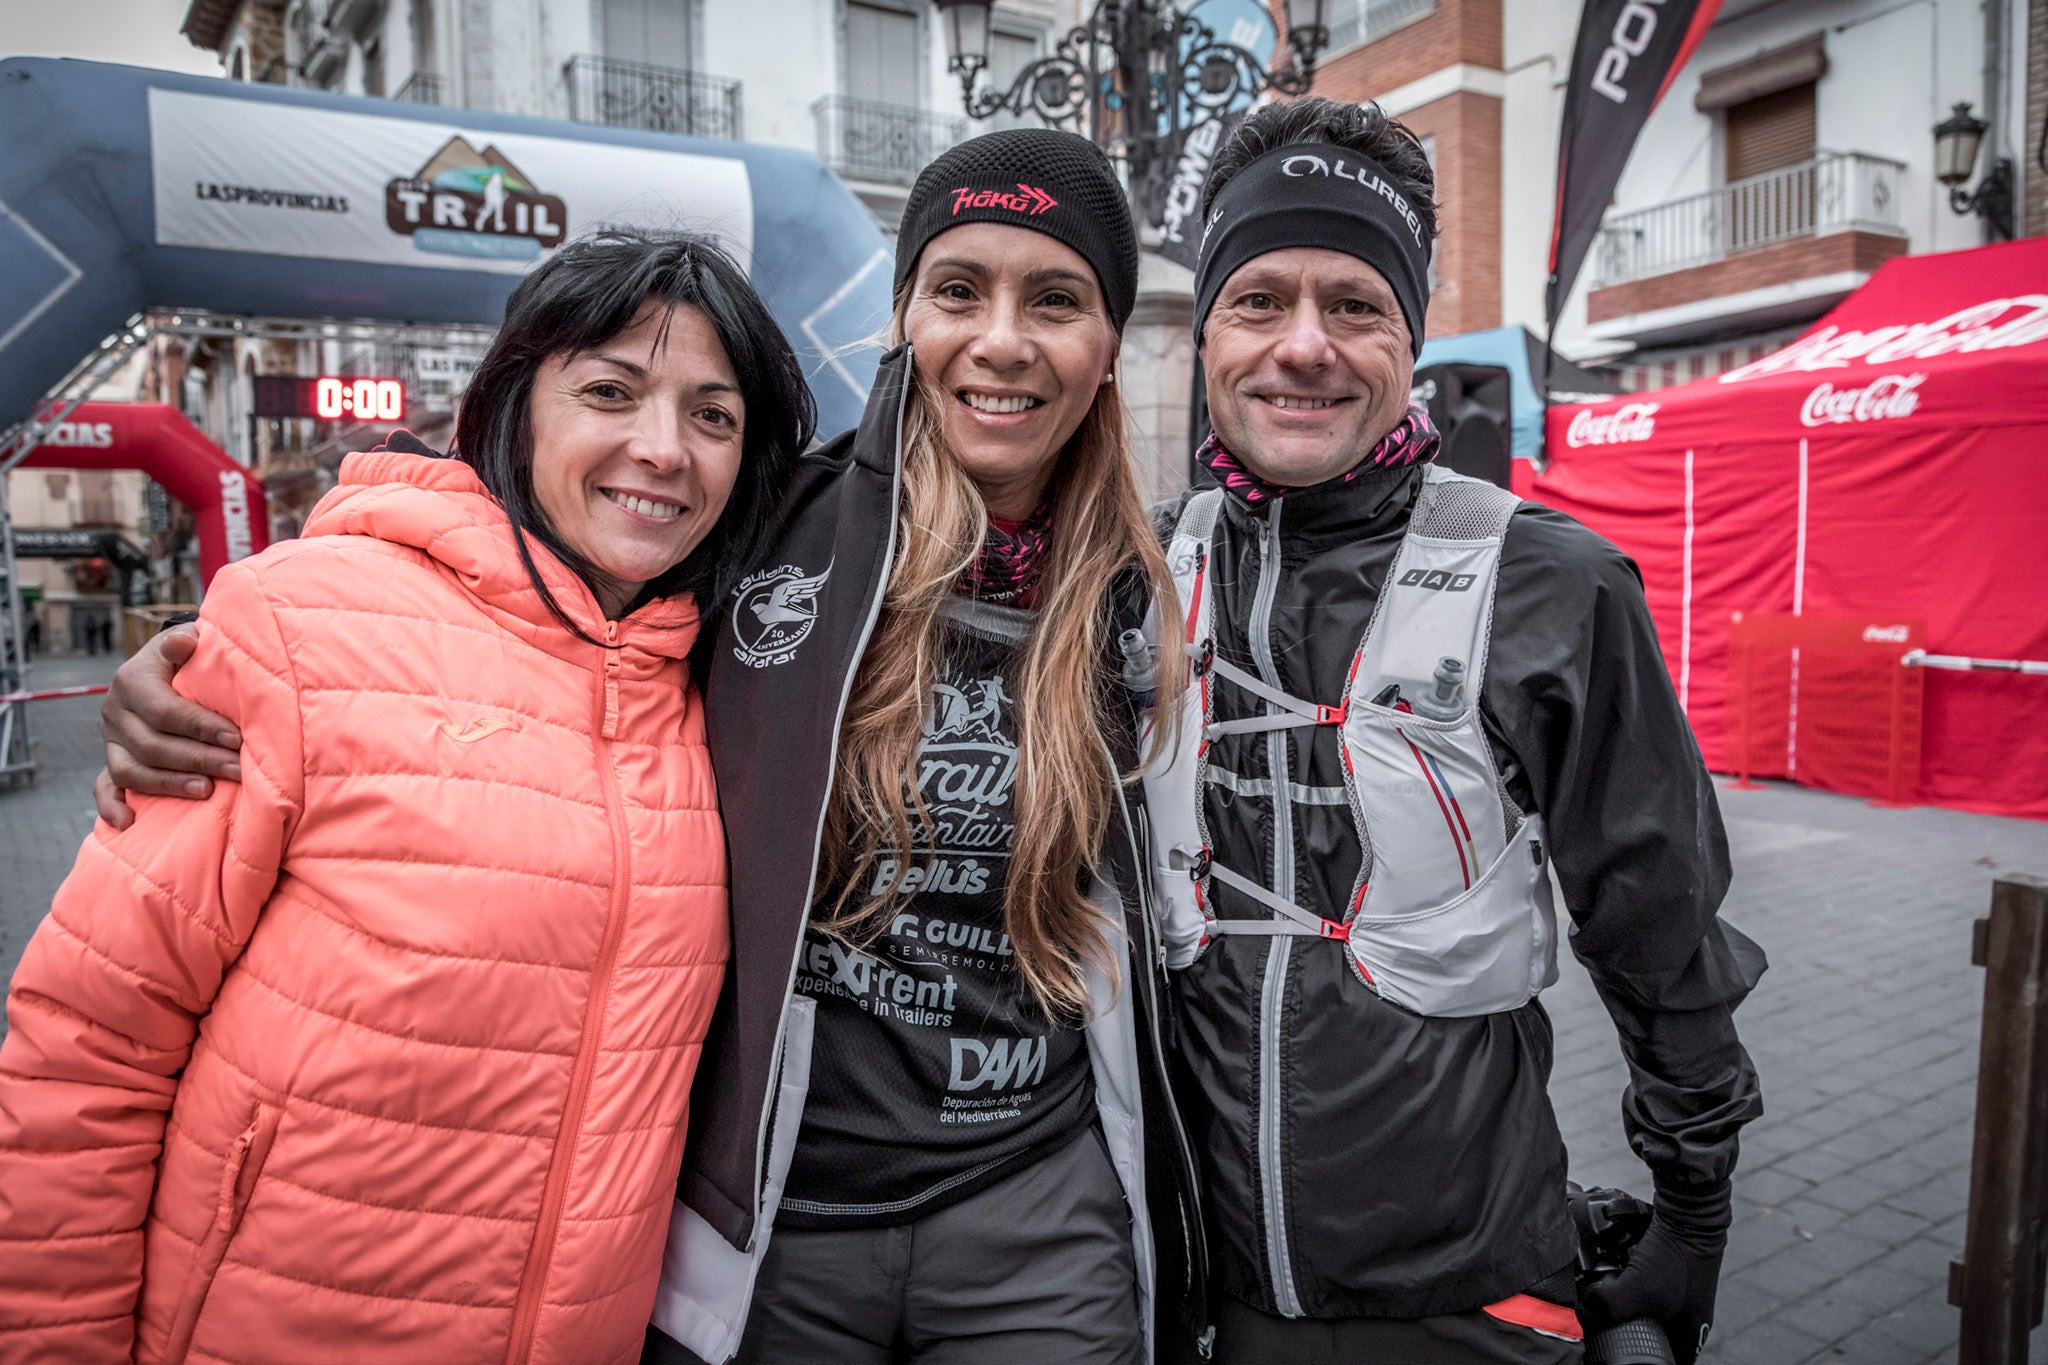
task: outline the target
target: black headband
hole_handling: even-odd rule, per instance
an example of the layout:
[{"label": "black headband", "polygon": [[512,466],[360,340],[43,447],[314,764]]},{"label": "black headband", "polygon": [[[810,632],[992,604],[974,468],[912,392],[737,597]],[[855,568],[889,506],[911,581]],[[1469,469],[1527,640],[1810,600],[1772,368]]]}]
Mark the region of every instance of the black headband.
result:
[{"label": "black headband", "polygon": [[1385,170],[1352,150],[1327,144],[1296,144],[1275,149],[1248,164],[1218,193],[1208,216],[1195,277],[1197,342],[1221,287],[1239,268],[1258,256],[1292,247],[1320,247],[1344,253],[1373,266],[1387,280],[1402,310],[1416,355],[1421,351],[1429,291],[1427,271],[1431,252],[1428,226]]}]

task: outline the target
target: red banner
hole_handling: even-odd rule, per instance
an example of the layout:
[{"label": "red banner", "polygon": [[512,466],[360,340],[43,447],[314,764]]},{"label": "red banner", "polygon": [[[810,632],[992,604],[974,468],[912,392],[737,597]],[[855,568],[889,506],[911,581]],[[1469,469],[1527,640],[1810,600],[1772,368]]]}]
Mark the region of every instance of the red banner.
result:
[{"label": "red banner", "polygon": [[1600,224],[1634,144],[1650,114],[1714,20],[1722,0],[1587,0],[1581,15],[1563,113],[1546,306],[1546,322],[1553,328]]}]

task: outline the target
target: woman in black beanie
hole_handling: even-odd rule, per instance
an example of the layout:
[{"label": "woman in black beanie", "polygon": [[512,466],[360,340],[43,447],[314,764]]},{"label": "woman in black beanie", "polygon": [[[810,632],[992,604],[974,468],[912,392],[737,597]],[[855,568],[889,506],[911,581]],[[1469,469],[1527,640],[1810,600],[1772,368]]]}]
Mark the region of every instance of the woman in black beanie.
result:
[{"label": "woman in black beanie", "polygon": [[[1151,1227],[1148,1182],[1179,1221],[1193,1207],[1192,1174],[1176,1179],[1150,949],[1124,776],[1137,768],[1140,710],[1120,679],[1153,671],[1138,628],[1150,600],[1172,601],[1172,583],[1132,472],[1114,366],[1136,289],[1137,243],[1121,186],[1102,151],[1074,134],[1024,129],[983,135],[941,156],[921,174],[906,205],[896,259],[892,351],[849,454],[892,464],[899,482],[886,584],[849,684],[808,923],[796,948],[792,1001],[812,1008],[807,1092],[789,1093],[794,1042],[783,1051],[783,1104],[802,1107],[777,1207],[774,1150],[749,1266],[724,1277],[692,1253],[720,1259],[729,1242],[675,1235],[656,1323],[715,1361],[744,1321],[737,1359],[747,1362],[1144,1362],[1153,1359],[1155,1244],[1173,1246],[1172,1296],[1196,1280],[1182,1248],[1201,1244],[1195,1227]],[[657,1339],[649,1359],[687,1359]]]}]

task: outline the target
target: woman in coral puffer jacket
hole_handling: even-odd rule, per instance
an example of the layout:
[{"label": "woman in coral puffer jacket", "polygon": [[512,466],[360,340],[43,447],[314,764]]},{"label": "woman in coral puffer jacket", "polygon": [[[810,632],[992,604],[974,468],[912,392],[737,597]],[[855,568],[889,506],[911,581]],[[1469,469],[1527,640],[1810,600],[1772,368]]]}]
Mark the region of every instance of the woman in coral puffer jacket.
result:
[{"label": "woman in coral puffer jacket", "polygon": [[632,1361],[639,1357],[673,1203],[692,1077],[728,957],[725,849],[697,694],[686,676],[700,600],[717,600],[744,561],[810,431],[810,400],[789,347],[735,265],[700,239],[609,233],[567,247],[523,281],[464,402],[454,460],[406,440],[349,458],[301,537],[221,572],[212,585],[180,689],[239,728],[242,772],[202,802],[140,798],[133,826],[96,828],[14,975],[0,1069],[0,1361]]}]

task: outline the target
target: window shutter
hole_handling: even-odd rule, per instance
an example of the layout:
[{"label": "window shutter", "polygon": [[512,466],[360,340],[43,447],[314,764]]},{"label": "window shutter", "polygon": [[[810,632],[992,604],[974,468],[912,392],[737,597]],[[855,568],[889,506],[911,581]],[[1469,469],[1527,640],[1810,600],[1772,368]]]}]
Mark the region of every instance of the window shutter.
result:
[{"label": "window shutter", "polygon": [[1729,106],[1725,114],[1726,182],[1732,184],[1764,173],[1812,160],[1816,149],[1816,111],[1815,86],[1809,83]]},{"label": "window shutter", "polygon": [[916,13],[859,3],[847,3],[845,13],[847,94],[855,99],[915,108],[920,105],[918,71],[921,55],[918,20]]}]

